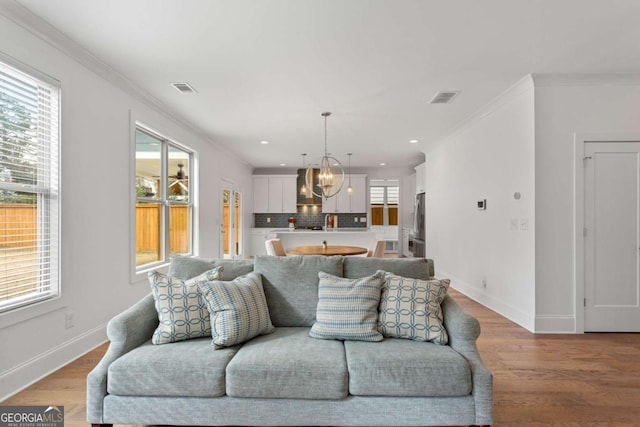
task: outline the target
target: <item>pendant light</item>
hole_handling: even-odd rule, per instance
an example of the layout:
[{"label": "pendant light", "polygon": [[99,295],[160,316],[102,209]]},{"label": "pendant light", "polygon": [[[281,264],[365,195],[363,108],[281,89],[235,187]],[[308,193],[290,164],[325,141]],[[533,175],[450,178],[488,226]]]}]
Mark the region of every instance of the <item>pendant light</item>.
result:
[{"label": "pendant light", "polygon": [[306,173],[307,187],[314,195],[327,199],[336,195],[342,188],[344,181],[344,170],[341,163],[335,157],[329,156],[327,148],[327,119],[331,112],[324,112],[320,115],[324,118],[324,155],[321,160],[320,165],[320,171],[318,179],[317,189],[314,188],[309,178],[314,176],[312,168],[308,168]]},{"label": "pendant light", "polygon": [[[308,192],[309,191],[307,191],[306,180],[304,181],[300,189],[300,194],[306,196]],[[302,153],[303,164],[302,168],[305,172],[306,170],[306,166],[305,161],[307,153]]]},{"label": "pendant light", "polygon": [[349,184],[347,190],[348,194],[351,196],[353,192],[353,189],[351,183],[351,173],[350,169],[351,159],[352,153],[347,153],[348,155],[348,166]]}]

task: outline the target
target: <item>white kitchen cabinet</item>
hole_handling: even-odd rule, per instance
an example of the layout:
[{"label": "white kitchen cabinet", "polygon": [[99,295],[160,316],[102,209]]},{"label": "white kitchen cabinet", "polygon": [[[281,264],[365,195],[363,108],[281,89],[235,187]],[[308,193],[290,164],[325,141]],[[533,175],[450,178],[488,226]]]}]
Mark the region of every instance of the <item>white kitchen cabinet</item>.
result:
[{"label": "white kitchen cabinet", "polygon": [[254,191],[253,197],[254,205],[254,213],[296,213],[296,185],[297,175],[253,175]]},{"label": "white kitchen cabinet", "polygon": [[269,177],[264,177],[254,176],[253,181],[253,211],[256,213],[269,213]]},{"label": "white kitchen cabinet", "polygon": [[415,190],[416,194],[422,193],[426,191],[426,163],[423,163],[415,167],[416,175],[415,173],[416,181]]},{"label": "white kitchen cabinet", "polygon": [[350,212],[357,213],[365,213],[368,211],[367,202],[368,198],[366,180],[366,175],[352,175],[352,184],[353,192],[351,196]]},{"label": "white kitchen cabinet", "polygon": [[287,213],[297,213],[297,176],[293,175],[282,178],[282,197],[282,211],[280,212]]},{"label": "white kitchen cabinet", "polygon": [[345,175],[345,181],[341,191],[335,196],[328,199],[323,198],[322,213],[367,213],[366,175],[351,175],[351,184],[353,191],[350,196],[347,190],[349,183],[349,178]]},{"label": "white kitchen cabinet", "polygon": [[336,201],[337,195],[328,199],[322,198],[322,213],[335,213],[337,208],[336,207]]}]

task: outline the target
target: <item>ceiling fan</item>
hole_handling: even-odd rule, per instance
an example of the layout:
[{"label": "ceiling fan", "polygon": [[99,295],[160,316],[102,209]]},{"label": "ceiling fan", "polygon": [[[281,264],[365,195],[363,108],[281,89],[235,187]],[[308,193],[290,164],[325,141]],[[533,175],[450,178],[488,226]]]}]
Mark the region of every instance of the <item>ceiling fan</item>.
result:
[{"label": "ceiling fan", "polygon": [[183,163],[178,163],[177,166],[178,166],[178,170],[175,175],[169,175],[169,178],[173,178],[178,180],[187,179],[188,179],[188,177],[183,169],[184,165]]},{"label": "ceiling fan", "polygon": [[183,169],[184,164],[178,162],[178,170],[175,175],[169,175],[170,181],[168,189],[171,196],[180,198],[183,197],[187,197],[189,193],[188,177]]}]

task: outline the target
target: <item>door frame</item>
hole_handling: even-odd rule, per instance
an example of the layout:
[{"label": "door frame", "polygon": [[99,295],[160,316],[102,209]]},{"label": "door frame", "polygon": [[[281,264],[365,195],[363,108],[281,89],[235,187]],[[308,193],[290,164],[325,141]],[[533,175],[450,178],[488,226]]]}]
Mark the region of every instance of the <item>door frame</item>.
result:
[{"label": "door frame", "polygon": [[[240,221],[240,228],[238,231],[239,241],[235,242],[238,245],[239,251],[238,257],[242,257],[244,254],[245,246],[244,248],[245,232],[246,228],[244,215],[246,194],[236,181],[222,177],[218,191],[219,196],[225,190],[230,190],[232,195],[240,193],[242,198],[241,201],[240,212],[238,213]],[[222,197],[220,198],[219,208],[220,220],[218,232],[219,240],[219,246],[218,250],[221,258],[224,258],[224,237],[222,236],[222,232],[224,225],[223,213],[224,205],[224,201]],[[239,224],[234,224],[235,219],[235,215],[229,217],[231,222],[237,228]],[[233,203],[233,210],[235,210],[235,203]],[[232,205],[230,202],[230,209]]]},{"label": "door frame", "polygon": [[640,132],[593,132],[589,133],[574,133],[574,241],[574,283],[575,305],[575,333],[584,333],[585,318],[584,301],[585,295],[584,266],[584,230],[585,226],[584,217],[584,194],[585,190],[584,181],[585,167],[584,169],[585,144],[592,142],[608,143],[623,142],[640,142]]}]

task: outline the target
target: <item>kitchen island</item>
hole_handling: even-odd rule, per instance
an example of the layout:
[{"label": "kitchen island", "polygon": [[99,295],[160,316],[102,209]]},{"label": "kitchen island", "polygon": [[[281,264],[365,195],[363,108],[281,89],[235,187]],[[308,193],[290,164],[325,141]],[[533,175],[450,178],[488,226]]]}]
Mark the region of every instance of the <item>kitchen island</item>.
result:
[{"label": "kitchen island", "polygon": [[369,248],[376,235],[371,231],[366,228],[337,228],[339,229],[326,231],[320,230],[284,230],[280,229],[272,230],[271,234],[275,234],[276,238],[280,239],[285,250],[291,247],[307,245],[322,245],[324,241],[329,245],[342,245],[357,246]]},{"label": "kitchen island", "polygon": [[306,245],[304,246],[298,246],[287,248],[287,255],[315,255],[332,256],[337,255],[346,256],[350,256],[367,254],[368,252],[367,247],[338,245]]},{"label": "kitchen island", "polygon": [[327,231],[320,230],[300,229],[293,230],[286,228],[252,228],[250,231],[250,248],[247,253],[247,257],[252,257],[266,254],[265,244],[265,240],[277,238],[280,239],[285,249],[297,246],[310,245],[322,245],[323,241],[326,241],[328,245],[338,245],[357,246],[370,248],[374,239],[384,239],[384,235],[378,231],[362,227],[357,228],[353,227],[344,227],[333,230],[331,229]]}]

